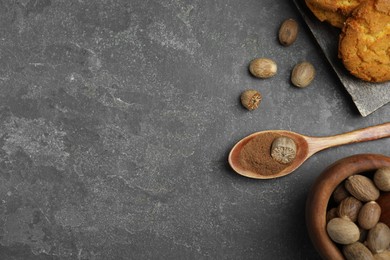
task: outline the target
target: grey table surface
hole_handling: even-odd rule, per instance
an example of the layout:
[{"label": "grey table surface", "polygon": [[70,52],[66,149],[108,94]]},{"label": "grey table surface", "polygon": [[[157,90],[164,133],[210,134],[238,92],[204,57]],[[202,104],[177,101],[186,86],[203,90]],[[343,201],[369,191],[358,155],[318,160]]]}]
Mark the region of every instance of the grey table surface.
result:
[{"label": "grey table surface", "polygon": [[[319,258],[307,235],[304,214],[307,193],[314,180],[328,165],[341,158],[358,153],[378,153],[390,155],[390,139],[335,148],[317,154],[291,175],[274,180],[262,181],[245,178],[234,173],[227,164],[228,151],[239,139],[253,132],[269,129],[285,129],[315,136],[331,135],[389,121],[390,106],[383,107],[366,118],[361,117],[291,1],[257,0],[128,0],[0,0],[0,259],[309,259]],[[312,62],[317,70],[317,76],[311,86],[304,90],[292,87],[289,80],[291,68],[302,59]],[[269,57],[278,62],[278,73],[273,79],[261,80],[251,77],[247,69],[249,61],[256,57]],[[298,40],[288,48],[278,44],[276,35],[281,22],[287,18],[294,18],[301,24]],[[264,96],[259,110],[248,112],[239,103],[239,93],[248,88],[258,89]]]}]

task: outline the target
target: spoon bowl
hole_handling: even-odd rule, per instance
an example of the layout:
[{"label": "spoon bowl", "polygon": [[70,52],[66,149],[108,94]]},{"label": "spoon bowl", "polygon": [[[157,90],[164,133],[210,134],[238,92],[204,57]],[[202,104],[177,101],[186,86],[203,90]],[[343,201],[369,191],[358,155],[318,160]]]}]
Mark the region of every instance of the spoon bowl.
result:
[{"label": "spoon bowl", "polygon": [[[235,172],[243,176],[256,179],[269,179],[281,177],[289,174],[298,168],[309,158],[315,153],[328,148],[347,144],[368,141],[388,137],[390,136],[390,122],[383,124],[360,129],[354,131],[332,136],[322,137],[315,137],[307,136],[293,132],[284,130],[268,130],[254,133],[242,139],[234,145],[229,154],[228,159],[230,165]],[[241,151],[246,144],[255,138],[268,133],[272,133],[291,138],[296,144],[297,149],[296,152],[296,156],[293,162],[281,171],[271,175],[263,174],[260,172],[256,172],[246,169],[241,164],[239,159]]]},{"label": "spoon bowl", "polygon": [[[234,171],[246,177],[258,179],[267,179],[281,177],[288,174],[298,168],[308,157],[309,150],[308,145],[308,137],[298,134],[294,132],[282,130],[269,130],[255,133],[248,136],[242,139],[234,146],[229,155],[228,161]],[[239,159],[240,153],[243,147],[249,142],[255,138],[263,134],[267,134],[268,133],[273,133],[277,134],[291,138],[295,142],[297,147],[295,160],[288,166],[278,173],[273,175],[264,175],[245,169],[240,163]]]}]

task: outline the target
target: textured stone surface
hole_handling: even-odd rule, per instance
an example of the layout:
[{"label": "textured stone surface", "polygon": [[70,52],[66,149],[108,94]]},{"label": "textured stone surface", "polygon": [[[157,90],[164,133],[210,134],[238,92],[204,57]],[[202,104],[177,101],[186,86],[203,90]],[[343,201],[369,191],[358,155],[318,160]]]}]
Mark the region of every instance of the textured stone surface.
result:
[{"label": "textured stone surface", "polygon": [[[359,152],[389,153],[389,139],[337,148],[317,154],[293,174],[276,180],[257,181],[237,176],[227,165],[227,154],[236,141],[253,132],[268,129],[287,129],[310,135],[330,135],[388,121],[390,108],[386,106],[367,118],[362,118],[358,113],[290,1],[256,0],[168,0],[162,1],[140,0],[19,0],[0,0],[0,259],[302,259],[319,259],[306,234],[304,215],[306,194],[315,177],[328,165],[337,159]],[[317,77],[308,89],[293,88],[289,81],[290,69],[301,60],[309,60],[317,69]],[[273,79],[261,80],[250,77],[247,68],[249,61],[256,57],[269,57],[278,62],[279,72]],[[297,19],[301,26],[298,41],[288,48],[278,45],[277,32],[282,21],[289,17]],[[248,113],[239,103],[239,93],[248,88],[256,88],[264,95],[260,109]]]}]

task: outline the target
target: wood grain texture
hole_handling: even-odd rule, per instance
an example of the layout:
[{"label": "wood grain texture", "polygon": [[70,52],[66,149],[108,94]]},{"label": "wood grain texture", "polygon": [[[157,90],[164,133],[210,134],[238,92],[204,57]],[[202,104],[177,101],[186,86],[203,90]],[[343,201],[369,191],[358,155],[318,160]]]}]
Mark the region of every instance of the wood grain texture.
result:
[{"label": "wood grain texture", "polygon": [[309,149],[308,156],[310,156],[315,153],[322,150],[333,147],[348,144],[368,141],[375,140],[388,137],[390,136],[390,122],[382,124],[368,127],[336,135],[324,137],[309,137],[305,136],[306,140],[307,140]]},{"label": "wood grain texture", "polygon": [[323,51],[326,57],[349,94],[351,95],[352,99],[361,115],[364,117],[372,113],[389,102],[390,102],[390,82],[380,83],[370,83],[362,81],[350,75],[350,74],[344,67],[338,57],[338,45],[339,35],[341,31],[337,28],[335,28],[326,23],[322,23],[314,17],[305,5],[304,0],[293,0],[317,42]]},{"label": "wood grain texture", "polygon": [[[353,143],[369,141],[387,137],[390,137],[390,122],[382,124],[368,127],[332,136],[320,137],[312,137],[299,134],[294,132],[282,130],[271,130],[254,133],[242,139],[234,145],[229,154],[228,159],[230,165],[234,171],[243,176],[256,179],[271,179],[281,177],[289,174],[299,167],[309,158],[314,154],[322,150],[333,147]],[[241,151],[246,144],[255,138],[266,133],[272,133],[277,134],[291,138],[295,143],[297,147],[296,156],[293,162],[287,167],[275,174],[269,175],[263,174],[259,172],[252,172],[241,165],[239,158]]]},{"label": "wood grain texture", "polygon": [[[355,174],[363,174],[367,172],[372,171],[381,167],[390,166],[390,157],[377,154],[360,154],[341,159],[330,166],[317,178],[308,195],[306,206],[306,221],[308,232],[313,244],[323,259],[330,259],[334,260],[345,259],[336,244],[331,241],[326,231],[326,217],[327,207],[332,193],[336,187],[348,177]],[[389,214],[390,208],[388,207],[382,207],[382,216],[388,216],[385,214]]]},{"label": "wood grain texture", "polygon": [[382,209],[388,209],[386,210],[382,210],[382,213],[379,221],[384,223],[388,225],[390,228],[390,192],[386,192],[388,193],[383,193],[377,201],[381,208]]}]

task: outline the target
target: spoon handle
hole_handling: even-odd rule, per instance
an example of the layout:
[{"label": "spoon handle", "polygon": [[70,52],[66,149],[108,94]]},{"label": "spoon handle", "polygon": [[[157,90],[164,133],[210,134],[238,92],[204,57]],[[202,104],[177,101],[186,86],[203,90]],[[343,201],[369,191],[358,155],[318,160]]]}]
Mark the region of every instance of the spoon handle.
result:
[{"label": "spoon handle", "polygon": [[390,122],[387,123],[360,129],[345,133],[332,136],[322,137],[309,137],[307,141],[309,145],[309,154],[311,155],[319,151],[332,147],[353,143],[369,141],[387,137],[390,137]]}]

